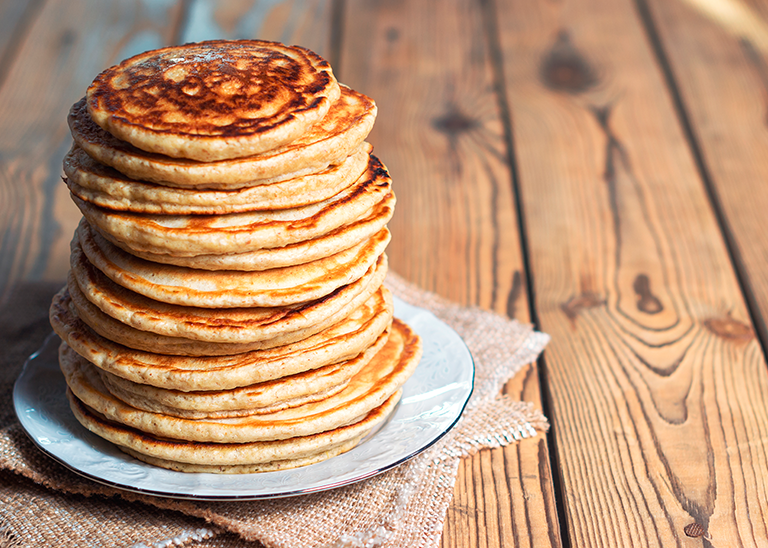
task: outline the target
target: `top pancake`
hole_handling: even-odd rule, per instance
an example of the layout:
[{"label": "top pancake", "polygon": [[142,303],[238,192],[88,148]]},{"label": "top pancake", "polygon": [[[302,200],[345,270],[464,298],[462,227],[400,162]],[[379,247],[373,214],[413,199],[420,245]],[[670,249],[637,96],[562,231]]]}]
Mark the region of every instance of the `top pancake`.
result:
[{"label": "top pancake", "polygon": [[87,90],[87,105],[90,116],[103,129],[143,150],[178,158],[187,158],[206,162],[258,154],[291,142],[324,117],[331,105],[339,96],[339,86],[329,64],[319,56],[304,48],[271,42],[247,40],[230,41],[216,40],[149,51],[130,58],[102,72]]},{"label": "top pancake", "polygon": [[130,178],[171,186],[182,187],[230,189],[272,183],[315,173],[342,161],[359,148],[373,127],[377,111],[375,103],[369,98],[342,85],[341,96],[332,106],[325,117],[290,143],[266,152],[239,158],[205,162],[184,158],[175,158],[142,150],[116,137],[103,129],[90,118],[84,97],[73,105],[68,116],[68,123],[75,143],[98,162],[112,167]]}]

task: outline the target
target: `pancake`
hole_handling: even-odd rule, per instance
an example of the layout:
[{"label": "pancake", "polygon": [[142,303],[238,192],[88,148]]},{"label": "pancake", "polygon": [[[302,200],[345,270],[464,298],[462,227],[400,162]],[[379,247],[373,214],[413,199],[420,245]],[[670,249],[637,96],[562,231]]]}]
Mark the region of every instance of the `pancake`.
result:
[{"label": "pancake", "polygon": [[68,116],[69,127],[75,143],[96,160],[115,169],[133,179],[180,187],[231,189],[276,182],[318,172],[341,162],[356,150],[365,140],[373,126],[376,116],[376,105],[371,99],[342,85],[340,98],[334,103],[326,116],[301,136],[289,144],[269,152],[243,158],[206,162],[170,157],[143,151],[115,137],[98,126],[89,116],[84,98],[73,105]]},{"label": "pancake", "polygon": [[97,368],[85,360],[60,362],[60,367],[73,394],[87,406],[104,415],[107,419],[158,437],[198,442],[241,443],[278,440],[311,435],[332,430],[359,421],[400,389],[413,372],[421,356],[421,343],[419,337],[406,325],[395,318],[386,345],[349,382],[343,390],[323,400],[271,413],[223,419],[185,419],[136,409],[111,395],[101,381]]},{"label": "pancake", "polygon": [[[155,301],[115,284],[80,255],[71,264],[68,287],[79,316],[96,332],[114,341],[133,348],[146,349],[149,344],[159,345],[153,350],[160,353],[174,353],[163,345],[185,342],[172,340],[179,338],[215,343],[234,343],[243,345],[230,348],[220,347],[225,355],[286,344],[286,340],[301,340],[290,335],[297,331],[304,337],[316,333],[342,319],[337,315],[350,313],[364,302],[380,288],[387,271],[387,259],[384,253],[362,278],[353,283],[338,289],[324,298],[306,303],[281,307],[217,309],[208,309],[175,305]],[[108,335],[109,325],[99,323],[79,301],[80,294],[97,308],[123,325],[141,331],[171,337],[171,341],[147,339],[145,334],[136,334],[142,346],[134,346],[135,342],[124,330]],[[214,347],[203,353],[212,354],[220,348]]]},{"label": "pancake", "polygon": [[136,452],[129,448],[118,447],[127,454],[148,464],[181,472],[190,473],[250,474],[288,470],[315,464],[329,459],[353,449],[370,431],[352,439],[304,457],[299,457],[294,459],[276,460],[261,463],[242,465],[219,465],[182,463],[161,459]]},{"label": "pancake", "polygon": [[137,55],[101,72],[69,112],[68,123],[74,144],[64,160],[64,181],[83,217],[71,242],[68,284],[54,297],[48,317],[62,340],[58,357],[72,411],[80,424],[144,462],[176,471],[206,473],[253,473],[306,466],[348,451],[378,429],[393,413],[423,351],[419,336],[395,316],[392,295],[383,285],[388,266],[389,223],[397,203],[389,173],[366,141],[378,110],[372,99],[338,83],[327,61],[300,47],[256,40],[211,41],[164,48]]},{"label": "pancake", "polygon": [[164,253],[156,253],[132,249],[124,243],[115,240],[107,234],[99,233],[115,245],[136,256],[153,262],[206,270],[235,270],[256,271],[301,264],[317,260],[340,252],[373,236],[385,227],[393,215],[396,200],[394,194],[390,194],[383,200],[376,204],[368,216],[338,228],[316,238],[280,247],[260,249],[242,253],[212,254],[204,254],[189,256],[177,256]]},{"label": "pancake", "polygon": [[154,263],[136,257],[116,247],[92,231],[85,220],[82,219],[71,243],[71,261],[78,261],[82,252],[88,261],[117,284],[155,300],[167,303],[206,308],[272,307],[296,304],[322,298],[340,287],[351,283],[362,277],[384,251],[390,239],[389,231],[384,229],[370,239],[332,256],[305,264],[261,271],[207,271]]},{"label": "pancake", "polygon": [[[54,297],[50,311],[50,321],[56,333],[76,352],[103,370],[132,382],[177,391],[209,391],[230,389],[268,381],[305,372],[351,359],[365,351],[390,327],[393,315],[392,294],[383,286],[379,291],[336,323],[317,333],[300,340],[271,348],[231,355],[178,356],[157,353],[157,345],[150,351],[134,350],[103,337],[90,328],[71,308],[71,298],[67,290],[63,289]],[[96,323],[101,326],[106,322]]]},{"label": "pancake", "polygon": [[329,64],[315,53],[301,47],[257,40],[215,41],[169,47],[141,53],[105,70],[95,78],[86,93],[88,112],[97,124],[115,136],[145,151],[206,162],[253,155],[274,149],[294,140],[323,118],[340,94],[339,86]]},{"label": "pancake", "polygon": [[253,464],[220,465],[204,464],[191,464],[183,462],[176,462],[165,459],[160,459],[139,453],[130,448],[118,447],[124,452],[139,460],[151,465],[176,471],[197,474],[254,474],[266,472],[275,472],[308,466],[335,457],[353,449],[371,430],[342,443],[332,445],[325,449],[304,457],[300,457],[293,459],[275,460]]},{"label": "pancake", "polygon": [[[151,396],[140,392],[141,385],[127,387],[127,382],[116,377],[110,377],[103,370],[98,372],[109,392],[122,401],[141,410],[186,419],[223,419],[270,413],[318,401],[334,395],[346,387],[347,382],[341,382],[321,391],[319,390],[308,391],[304,394],[290,399],[284,399],[259,407],[239,407],[231,409],[225,407],[214,407],[218,403],[237,399],[246,400],[240,396],[247,393],[247,387],[213,394],[203,393],[179,393],[180,398],[174,398],[175,394],[164,394],[155,399],[155,390],[151,390]],[[247,405],[257,405],[252,401],[242,402]],[[172,404],[158,399],[174,400]]]},{"label": "pancake", "polygon": [[[266,339],[248,342],[218,343],[164,335],[137,329],[119,321],[104,313],[84,296],[71,275],[62,295],[72,297],[69,306],[71,313],[96,333],[106,339],[137,351],[154,352],[164,355],[196,357],[213,357],[228,356],[273,348],[298,342],[308,338],[342,321],[357,308],[376,296],[377,292],[369,293],[371,286],[323,322],[317,322],[308,327],[275,335]],[[378,292],[382,292],[384,288],[380,286]]]},{"label": "pancake", "polygon": [[116,444],[125,452],[151,464],[185,472],[247,473],[282,470],[321,461],[353,448],[364,436],[382,425],[394,411],[401,395],[399,391],[394,394],[380,406],[370,412],[360,421],[318,434],[281,440],[246,443],[209,443],[162,439],[112,421],[85,405],[68,390],[67,394],[73,412],[78,421],[95,434]]},{"label": "pancake", "polygon": [[89,223],[114,242],[119,242],[131,250],[182,256],[209,254],[243,253],[260,249],[274,248],[314,239],[371,214],[374,207],[384,200],[394,200],[389,174],[381,163],[376,160],[356,183],[329,199],[319,203],[292,209],[207,216],[191,215],[152,215],[106,210],[71,196]]},{"label": "pancake", "polygon": [[366,169],[372,147],[364,142],[359,148],[341,162],[322,171],[276,183],[259,185],[233,190],[204,190],[171,187],[130,179],[112,168],[96,162],[81,149],[75,145],[64,158],[65,182],[72,193],[82,200],[107,209],[140,213],[181,215],[196,214],[222,214],[271,209],[286,209],[300,207],[328,199],[354,183]]},{"label": "pancake", "polygon": [[[142,410],[185,418],[222,418],[272,412],[324,399],[342,390],[353,376],[372,359],[385,343],[388,337],[388,331],[384,331],[369,347],[350,359],[334,363],[300,373],[282,376],[276,379],[224,390],[189,391],[171,390],[133,382],[98,368],[102,381],[110,393],[127,404]],[[63,342],[59,354],[61,361],[73,362],[79,360],[88,361]],[[210,373],[208,377],[215,377],[217,373]]]}]

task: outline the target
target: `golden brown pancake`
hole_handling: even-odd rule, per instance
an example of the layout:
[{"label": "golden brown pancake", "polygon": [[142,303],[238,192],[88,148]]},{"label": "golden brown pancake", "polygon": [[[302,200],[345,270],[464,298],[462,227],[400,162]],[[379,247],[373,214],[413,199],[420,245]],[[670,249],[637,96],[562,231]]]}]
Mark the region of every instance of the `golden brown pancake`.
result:
[{"label": "golden brown pancake", "polygon": [[339,321],[316,334],[279,346],[231,355],[206,355],[198,356],[161,354],[162,347],[155,345],[149,351],[135,350],[101,336],[89,327],[73,309],[69,293],[66,287],[54,297],[49,316],[55,332],[76,352],[103,370],[130,381],[171,390],[188,391],[225,390],[269,381],[352,359],[374,343],[391,325],[393,314],[392,294],[384,287]]},{"label": "golden brown pancake", "polygon": [[[222,418],[269,413],[324,399],[342,390],[354,375],[367,364],[386,342],[389,331],[383,331],[374,343],[352,358],[291,375],[287,374],[274,379],[221,390],[178,390],[162,388],[133,382],[101,369],[97,369],[102,381],[112,395],[138,409],[184,418]],[[60,360],[73,363],[80,360],[88,361],[63,342],[59,352]],[[212,371],[207,375],[213,379],[218,375]],[[184,358],[176,357],[181,362]]]},{"label": "golden brown pancake", "polygon": [[73,412],[78,421],[95,434],[118,445],[121,450],[147,463],[183,472],[232,473],[252,473],[287,469],[322,461],[351,449],[367,434],[381,425],[394,412],[401,395],[400,390],[357,422],[314,435],[280,440],[245,443],[217,443],[191,442],[159,438],[110,420],[81,402],[69,389],[67,395]]},{"label": "golden brown pancake", "polygon": [[359,148],[373,127],[376,115],[376,107],[373,101],[361,94],[342,86],[341,97],[334,103],[326,116],[293,142],[275,150],[244,158],[206,162],[170,157],[143,151],[111,135],[91,120],[83,99],[73,105],[68,116],[68,122],[75,143],[100,163],[107,165],[134,179],[181,187],[229,189],[271,183],[321,171],[331,165],[338,164]]},{"label": "golden brown pancake", "polygon": [[389,174],[380,162],[375,162],[355,183],[338,194],[324,201],[299,208],[206,216],[194,215],[152,215],[106,210],[72,196],[73,200],[90,224],[112,241],[130,250],[180,256],[193,256],[209,254],[243,253],[260,249],[276,248],[318,238],[339,228],[369,216],[381,201],[394,201]]},{"label": "golden brown pancake", "polygon": [[[281,338],[295,332],[305,333],[308,329],[315,333],[341,320],[336,315],[343,312],[350,313],[374,294],[381,286],[387,270],[387,259],[384,253],[362,278],[318,300],[289,306],[222,309],[209,309],[168,304],[150,299],[116,284],[94,267],[81,255],[74,257],[68,279],[68,288],[81,318],[99,334],[129,347],[145,349],[132,339],[113,338],[103,330],[107,325],[96,324],[91,314],[81,307],[77,295],[81,294],[105,314],[110,316],[120,323],[141,331],[170,337],[225,344],[244,344],[263,343],[269,346],[248,346],[242,350],[224,351],[225,355],[284,344]],[[164,341],[154,339],[151,344],[157,345],[157,352],[176,353],[162,350]],[[274,340],[282,341],[274,344]]]},{"label": "golden brown pancake", "polygon": [[389,174],[365,141],[377,116],[373,100],[338,83],[326,61],[306,49],[271,42],[218,40],[160,49],[137,55],[102,72],[69,111],[68,122],[75,143],[64,161],[65,182],[83,217],[72,241],[67,286],[55,296],[49,312],[52,326],[62,339],[59,357],[73,414],[85,427],[142,461],[183,472],[250,473],[305,466],[350,450],[391,416],[422,354],[421,340],[407,325],[393,318],[393,298],[383,284],[387,268],[388,223],[396,205]]},{"label": "golden brown pancake", "polygon": [[80,253],[84,253],[88,261],[117,284],[155,300],[168,303],[205,308],[271,307],[297,304],[322,298],[342,286],[352,283],[361,277],[385,250],[390,238],[389,231],[385,228],[373,237],[337,254],[305,264],[261,271],[211,271],[154,263],[134,256],[113,245],[91,229],[83,218],[71,243],[71,260],[76,260]]},{"label": "golden brown pancake", "polygon": [[[323,320],[300,329],[278,333],[263,339],[244,342],[212,342],[177,336],[170,336],[137,329],[108,315],[88,300],[78,287],[74,278],[70,273],[65,291],[71,296],[70,310],[96,333],[104,338],[135,350],[177,356],[206,357],[227,356],[274,348],[302,341],[342,321],[355,310],[377,295],[373,285],[367,286],[364,291],[354,297],[337,311]],[[380,286],[378,291],[385,289]]]},{"label": "golden brown pancake", "polygon": [[179,472],[192,473],[246,474],[283,471],[318,463],[340,455],[356,447],[371,430],[368,431],[355,438],[337,445],[333,445],[324,450],[314,454],[293,459],[276,460],[260,463],[241,465],[226,465],[192,464],[161,459],[139,453],[129,448],[119,447],[124,452],[145,463]]},{"label": "golden brown pancake", "polygon": [[400,389],[413,372],[420,358],[422,350],[419,337],[403,323],[395,319],[385,346],[349,382],[343,390],[323,400],[271,413],[223,419],[186,419],[140,410],[125,403],[110,394],[102,382],[96,367],[85,360],[72,361],[62,360],[60,365],[68,386],[79,400],[110,420],[155,436],[176,440],[211,442],[245,443],[259,441],[270,441],[310,435],[335,429],[359,421]]},{"label": "golden brown pancake", "polygon": [[[141,410],[184,419],[223,419],[270,413],[319,401],[335,394],[344,389],[348,381],[342,381],[323,390],[316,389],[306,390],[304,394],[296,397],[277,400],[267,405],[257,406],[256,398],[242,397],[258,393],[258,387],[254,392],[248,387],[213,393],[189,392],[165,393],[159,394],[157,389],[150,387],[145,393],[143,385],[132,385],[124,380],[99,370],[102,381],[112,395],[124,402]],[[342,369],[343,365],[327,366],[338,370]],[[300,385],[283,385],[298,389]],[[221,403],[231,403],[231,409]]]},{"label": "golden brown pancake", "polygon": [[99,74],[87,90],[87,107],[91,118],[105,130],[140,149],[177,158],[187,158],[206,162],[259,154],[293,141],[322,119],[339,96],[339,86],[328,63],[313,52],[297,46],[288,46],[273,42],[250,40],[225,41],[217,40],[148,51],[127,59]]},{"label": "golden brown pancake", "polygon": [[396,198],[391,194],[374,206],[370,214],[365,217],[331,231],[319,237],[280,247],[259,249],[243,253],[205,254],[189,256],[177,256],[164,253],[155,253],[133,249],[127,245],[115,240],[107,234],[98,232],[104,237],[110,240],[113,244],[138,257],[154,262],[207,270],[233,270],[256,271],[301,264],[321,259],[340,252],[373,236],[385,227],[393,215]]},{"label": "golden brown pancake", "polygon": [[72,193],[79,198],[102,208],[139,213],[183,215],[193,214],[202,215],[236,213],[259,210],[296,208],[325,200],[337,194],[358,180],[367,167],[372,146],[364,142],[354,153],[341,162],[322,171],[271,184],[265,184],[231,190],[206,190],[172,187],[134,180],[123,175],[114,169],[97,162],[75,145],[64,158],[65,182]]}]

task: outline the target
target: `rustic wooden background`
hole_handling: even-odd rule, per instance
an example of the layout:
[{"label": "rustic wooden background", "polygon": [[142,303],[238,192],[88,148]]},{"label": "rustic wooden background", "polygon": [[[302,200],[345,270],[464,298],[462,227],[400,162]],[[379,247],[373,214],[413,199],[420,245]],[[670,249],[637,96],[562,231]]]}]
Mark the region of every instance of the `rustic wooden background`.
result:
[{"label": "rustic wooden background", "polygon": [[553,337],[543,359],[509,383],[507,390],[544,408],[553,425],[550,435],[481,454],[464,462],[443,537],[443,547],[647,546],[768,546],[768,379],[763,349],[768,341],[768,1],[762,0],[164,0],[160,1],[0,0],[0,304],[30,281],[63,280],[68,266],[69,240],[79,215],[60,180],[62,158],[70,144],[65,115],[98,71],[136,52],[169,44],[213,38],[261,38],[301,44],[328,58],[341,81],[376,99],[380,113],[370,141],[391,170],[399,200],[389,252],[391,268],[419,285],[461,303],[481,306],[534,324]]}]

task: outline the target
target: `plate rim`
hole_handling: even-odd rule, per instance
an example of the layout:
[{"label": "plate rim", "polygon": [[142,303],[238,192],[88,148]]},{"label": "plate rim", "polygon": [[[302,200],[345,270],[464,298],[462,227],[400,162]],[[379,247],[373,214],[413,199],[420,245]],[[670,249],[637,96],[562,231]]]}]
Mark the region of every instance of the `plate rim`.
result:
[{"label": "plate rim", "polygon": [[[211,501],[234,501],[265,500],[300,496],[335,489],[369,479],[401,465],[433,446],[452,430],[461,418],[474,391],[476,368],[472,354],[462,337],[450,326],[427,309],[408,303],[395,296],[396,316],[401,316],[404,310],[409,319],[423,313],[432,322],[438,323],[460,342],[468,358],[467,362],[461,364],[463,374],[469,373],[469,387],[464,396],[460,408],[445,427],[433,439],[417,445],[405,455],[353,477],[337,482],[332,481],[306,488],[275,492],[211,494],[200,494],[192,492],[177,493],[166,490],[156,490],[134,485],[127,481],[122,482],[97,475],[76,466],[42,444],[28,428],[26,414],[21,408],[21,391],[28,378],[39,365],[38,361],[46,351],[51,351],[50,346],[61,340],[55,332],[49,334],[39,349],[27,357],[21,372],[14,383],[13,392],[13,406],[17,419],[26,435],[42,453],[74,473],[98,484],[122,491],[155,497],[180,500]],[[87,436],[96,436],[101,443],[114,445],[90,432],[78,423],[80,435],[77,441],[88,444]],[[400,407],[401,402],[383,425],[378,428],[371,438],[387,428]],[[194,476],[201,473],[180,472],[156,467],[162,473],[184,476]],[[278,473],[289,474],[304,467],[276,472],[242,474],[242,476],[261,476]],[[106,459],[118,458],[105,453],[96,446],[91,448]],[[153,466],[136,460],[136,466],[148,467]],[[326,463],[343,456],[331,457]],[[65,398],[65,394],[59,393],[58,398]],[[206,473],[213,477],[219,474]],[[354,451],[359,445],[348,452]]]}]

